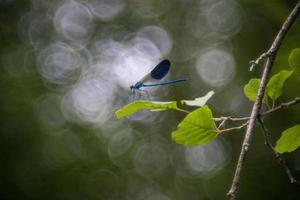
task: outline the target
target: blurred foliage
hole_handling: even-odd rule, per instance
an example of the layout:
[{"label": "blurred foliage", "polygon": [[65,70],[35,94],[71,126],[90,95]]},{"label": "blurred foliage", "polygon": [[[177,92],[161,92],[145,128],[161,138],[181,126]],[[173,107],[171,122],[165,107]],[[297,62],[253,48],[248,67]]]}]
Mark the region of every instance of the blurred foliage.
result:
[{"label": "blurred foliage", "polygon": [[[90,20],[88,12],[80,6],[75,8],[67,20],[77,19],[72,14],[77,13],[84,15],[83,21],[74,21],[87,28],[74,33],[62,31],[62,24],[55,24],[54,15],[64,2],[57,0],[51,2],[36,0],[29,1],[5,0],[0,2],[0,84],[1,88],[0,103],[1,120],[0,129],[1,134],[0,145],[1,164],[0,169],[0,199],[165,199],[226,199],[226,193],[231,183],[244,131],[226,135],[204,147],[185,148],[171,141],[170,133],[183,118],[182,113],[165,113],[161,115],[145,112],[131,119],[120,122],[111,117],[117,109],[128,103],[124,96],[130,94],[116,81],[105,88],[120,90],[109,97],[111,92],[98,87],[97,81],[91,83],[102,101],[90,101],[83,105],[84,100],[94,100],[87,89],[83,87],[76,102],[68,101],[68,96],[63,96],[74,87],[74,82],[82,77],[91,59],[88,55],[85,59],[84,48],[77,48],[75,40],[89,49],[96,43],[98,37],[102,39],[108,36],[116,41],[126,41],[138,34],[146,34],[153,30],[161,34],[153,39],[156,48],[149,45],[155,58],[158,48],[161,56],[167,56],[173,61],[174,71],[169,75],[189,74],[194,82],[186,87],[172,87],[153,92],[156,97],[169,100],[176,99],[190,99],[200,96],[213,88],[216,93],[209,104],[218,116],[228,115],[243,116],[248,115],[251,105],[243,95],[243,86],[251,78],[260,76],[263,67],[257,66],[255,73],[249,73],[249,61],[267,49],[296,1],[227,1],[229,7],[222,11],[224,3],[215,4],[221,6],[209,7],[210,3],[218,3],[218,0],[210,1],[145,1],[143,5],[138,0],[112,1],[121,12],[116,16],[100,15],[96,19]],[[283,169],[279,165],[265,146],[259,129],[257,129],[242,177],[239,199],[298,199],[300,194],[299,187],[290,184]],[[286,37],[276,59],[272,74],[292,68],[297,59],[289,56],[292,50],[300,47],[300,21],[297,20]],[[280,137],[280,133],[288,128],[300,123],[300,106],[289,108],[264,119],[274,141]],[[54,48],[53,52],[73,50],[58,59],[56,64],[68,59],[80,64],[77,69],[69,68],[57,77],[46,76],[49,71],[45,70],[51,60],[43,59],[44,48],[57,43],[67,43],[69,46],[60,45],[58,49]],[[209,74],[207,81],[198,72],[203,70],[202,66],[208,63],[217,71],[219,64],[214,62],[226,61],[222,66],[230,66],[235,63],[235,68],[227,68],[224,73],[229,72],[222,82],[213,82],[216,74]],[[299,95],[299,75],[292,75],[287,81],[281,97],[276,101],[283,102]],[[299,149],[286,157],[295,177],[300,179]],[[124,48],[119,46],[117,50],[107,53],[105,58],[98,52],[93,55],[93,60],[112,60]],[[89,112],[90,115],[73,117],[74,109],[64,110],[73,104],[79,109],[78,113],[98,107],[97,112]],[[140,52],[132,51],[137,56],[131,60],[148,63]],[[100,82],[111,76],[91,72]],[[219,58],[208,62],[201,62],[205,59],[197,54]],[[131,81],[136,78],[133,70],[125,78]],[[222,19],[236,22],[231,24],[222,23]],[[28,30],[35,30],[31,35],[24,35]],[[30,29],[26,23],[34,22]],[[202,30],[210,30],[213,34],[208,34]],[[75,79],[63,79],[69,75]],[[102,112],[100,116],[92,114]],[[146,26],[147,30],[139,30]],[[150,64],[158,62],[154,59]],[[207,20],[213,24],[206,24]],[[154,39],[165,38],[160,41]],[[86,59],[87,63],[80,61]]]}]

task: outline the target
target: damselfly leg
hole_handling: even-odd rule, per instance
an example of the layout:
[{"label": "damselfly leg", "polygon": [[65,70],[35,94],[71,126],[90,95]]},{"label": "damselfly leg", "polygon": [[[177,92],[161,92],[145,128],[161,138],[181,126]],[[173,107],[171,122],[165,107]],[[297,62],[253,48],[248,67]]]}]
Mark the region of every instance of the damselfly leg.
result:
[{"label": "damselfly leg", "polygon": [[132,101],[141,100],[151,100],[151,96],[147,90],[135,89],[131,91],[133,92],[132,93],[131,96],[133,97],[131,97]]}]

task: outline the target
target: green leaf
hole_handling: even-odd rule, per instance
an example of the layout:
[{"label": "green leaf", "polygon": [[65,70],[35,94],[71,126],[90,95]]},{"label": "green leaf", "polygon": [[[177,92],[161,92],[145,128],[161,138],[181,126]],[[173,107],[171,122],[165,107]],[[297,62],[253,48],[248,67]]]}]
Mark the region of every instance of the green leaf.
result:
[{"label": "green leaf", "polygon": [[267,95],[274,101],[281,95],[282,91],[282,89],[286,80],[288,79],[293,72],[294,71],[281,70],[283,71],[281,71],[273,76],[271,78],[267,85],[266,90]]},{"label": "green leaf", "polygon": [[[244,87],[244,93],[247,98],[251,101],[255,101],[257,97],[259,87],[260,83],[260,79],[251,79]],[[266,104],[267,104],[267,98],[265,94],[263,98],[263,103]]]},{"label": "green leaf", "polygon": [[284,131],[279,139],[276,144],[275,149],[278,153],[291,152],[297,149],[300,145],[300,124],[295,126],[294,126]]},{"label": "green leaf", "polygon": [[288,59],[289,63],[289,65],[295,69],[296,71],[300,71],[300,48],[296,48],[292,50],[291,54],[290,54]]},{"label": "green leaf", "polygon": [[199,108],[188,114],[178,126],[178,129],[172,133],[172,139],[176,141],[177,143],[182,144],[189,146],[191,146],[199,144],[204,144],[208,143],[213,140],[217,137],[218,130],[215,123],[213,118],[212,113],[208,106],[204,106],[200,108]]},{"label": "green leaf", "polygon": [[213,96],[214,92],[215,91],[209,91],[205,96],[196,98],[193,100],[181,100],[181,103],[184,104],[191,106],[196,106],[200,107],[205,105],[208,100]]},{"label": "green leaf", "polygon": [[117,118],[119,119],[124,117],[129,116],[136,112],[140,110],[145,109],[152,111],[163,111],[169,109],[177,109],[177,105],[176,101],[166,102],[148,101],[136,101],[126,105],[120,109],[115,112]]}]

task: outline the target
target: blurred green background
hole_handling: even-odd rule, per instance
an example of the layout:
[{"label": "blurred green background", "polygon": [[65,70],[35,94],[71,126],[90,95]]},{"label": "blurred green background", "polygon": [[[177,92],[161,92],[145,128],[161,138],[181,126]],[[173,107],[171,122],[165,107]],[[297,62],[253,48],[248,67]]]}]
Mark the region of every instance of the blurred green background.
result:
[{"label": "blurred green background", "polygon": [[[198,199],[209,200],[225,199],[232,180],[244,132],[230,132],[208,145],[187,148],[172,141],[170,135],[183,118],[183,114],[170,111],[158,113],[141,112],[125,120],[116,120],[114,112],[131,100],[129,86],[138,80],[163,58],[170,59],[173,66],[167,79],[184,76],[193,79],[188,83],[149,90],[153,100],[163,101],[189,99],[202,96],[212,89],[216,93],[208,103],[215,116],[247,116],[252,106],[243,95],[243,86],[251,78],[260,76],[262,67],[258,66],[253,72],[249,73],[249,61],[257,57],[268,48],[281,25],[297,1],[173,0],[77,0],[71,1],[55,0],[51,1],[35,0],[0,0],[0,85],[1,89],[0,106],[1,117],[0,156],[0,199],[126,199],[167,200]],[[262,135],[257,127],[242,175],[238,199],[278,199],[295,200],[300,198],[300,187],[290,184],[286,174],[264,144]],[[265,119],[274,143],[282,131],[300,122],[300,107],[296,106],[281,111]],[[284,69],[289,69],[288,56],[292,49],[300,47],[300,20],[298,19],[286,37],[278,54],[272,74]],[[280,101],[287,101],[299,95],[300,76],[293,75],[288,81]],[[293,173],[300,179],[300,150],[284,156]]]}]

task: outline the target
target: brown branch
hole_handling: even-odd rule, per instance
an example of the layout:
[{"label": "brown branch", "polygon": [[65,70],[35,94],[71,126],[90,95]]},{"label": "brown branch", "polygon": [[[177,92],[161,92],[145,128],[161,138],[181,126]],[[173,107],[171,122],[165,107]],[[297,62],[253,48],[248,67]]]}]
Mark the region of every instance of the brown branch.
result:
[{"label": "brown branch", "polygon": [[280,154],[276,152],[271,142],[270,141],[268,131],[263,121],[259,115],[258,120],[258,121],[261,126],[262,132],[264,137],[265,143],[269,148],[272,152],[275,157],[280,165],[283,167],[291,183],[293,183],[300,184],[300,182],[295,179],[292,174],[290,170],[286,164],[285,160],[282,158]]},{"label": "brown branch", "polygon": [[[268,115],[274,112],[278,111],[283,108],[287,108],[289,107],[297,104],[300,103],[300,97],[296,97],[294,100],[287,102],[282,103],[278,106],[271,109],[260,114],[260,116],[263,116]],[[233,121],[231,122],[245,121],[250,119],[250,117],[236,117],[226,116],[228,117],[224,117],[214,118],[214,119],[216,122],[221,121]]]},{"label": "brown branch", "polygon": [[232,200],[236,199],[236,195],[239,187],[241,173],[246,155],[249,149],[251,139],[252,139],[253,132],[255,125],[262,103],[262,99],[264,95],[265,90],[269,75],[273,65],[273,63],[276,57],[277,52],[287,32],[299,14],[300,8],[300,0],[294,8],[286,20],[283,24],[280,30],[268,51],[269,55],[266,62],[262,76],[258,92],[257,98],[253,106],[246,132],[244,140],[242,146],[235,173],[230,190],[227,194],[230,198]]}]

